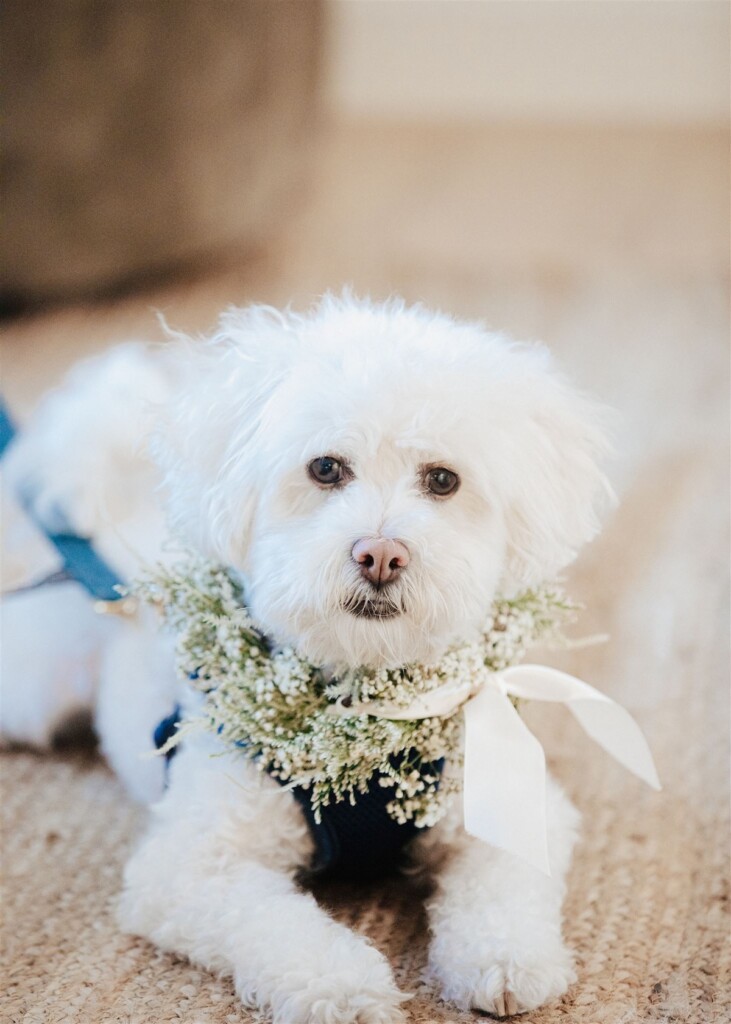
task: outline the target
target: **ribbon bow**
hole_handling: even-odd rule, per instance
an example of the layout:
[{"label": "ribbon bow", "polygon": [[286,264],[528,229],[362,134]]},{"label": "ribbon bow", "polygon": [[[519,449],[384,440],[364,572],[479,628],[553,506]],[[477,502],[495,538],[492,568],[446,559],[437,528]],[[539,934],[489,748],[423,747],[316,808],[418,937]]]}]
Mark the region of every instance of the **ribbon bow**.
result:
[{"label": "ribbon bow", "polygon": [[417,697],[406,709],[395,704],[371,702],[354,705],[349,711],[400,720],[446,716],[464,704],[465,738],[463,795],[465,831],[494,846],[519,856],[550,876],[547,840],[545,755],[540,743],[523,722],[510,697],[564,703],[590,737],[628,769],[658,791],[661,787],[649,747],[637,723],[623,707],[578,678],[549,667],[529,664],[489,673],[484,683],[447,684]]}]

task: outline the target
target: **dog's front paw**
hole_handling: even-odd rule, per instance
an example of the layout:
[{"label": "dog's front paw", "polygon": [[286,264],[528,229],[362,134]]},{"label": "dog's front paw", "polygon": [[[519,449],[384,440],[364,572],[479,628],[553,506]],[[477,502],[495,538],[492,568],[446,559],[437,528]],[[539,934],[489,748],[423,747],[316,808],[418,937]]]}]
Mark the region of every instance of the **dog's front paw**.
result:
[{"label": "dog's front paw", "polygon": [[430,960],[431,971],[440,983],[443,997],[464,1009],[477,1009],[501,1017],[524,1013],[562,995],[576,978],[571,955],[561,943],[549,952],[537,948],[527,952],[507,954],[496,949],[492,951],[484,950],[478,962],[470,962],[457,956],[451,957],[443,951],[433,951]]},{"label": "dog's front paw", "polygon": [[410,996],[401,993],[396,986],[388,963],[374,948],[364,945],[347,961],[336,955],[331,956],[329,965],[321,964],[318,971],[306,974],[299,970],[284,974],[277,979],[276,988],[267,995],[257,986],[252,992],[239,985],[239,993],[246,1004],[264,1008],[268,1003],[274,1024],[403,1024],[407,1020],[400,1007]]},{"label": "dog's front paw", "polygon": [[405,1024],[406,1017],[399,1006],[405,997],[394,989],[391,993],[361,985],[348,986],[345,990],[340,979],[332,978],[323,985],[314,985],[287,1000],[273,1015],[273,1024],[343,1024]]}]

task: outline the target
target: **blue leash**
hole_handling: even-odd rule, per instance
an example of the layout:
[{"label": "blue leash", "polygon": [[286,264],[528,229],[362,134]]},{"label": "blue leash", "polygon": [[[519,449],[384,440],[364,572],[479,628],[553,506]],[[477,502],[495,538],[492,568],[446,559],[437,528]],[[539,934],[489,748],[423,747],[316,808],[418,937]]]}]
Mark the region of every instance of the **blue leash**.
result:
[{"label": "blue leash", "polygon": [[0,459],[4,455],[5,451],[15,434],[15,431],[11,420],[7,412],[4,402],[0,398]]},{"label": "blue leash", "polygon": [[[37,584],[76,581],[95,599],[103,601],[115,601],[120,599],[121,595],[118,589],[122,582],[120,578],[94,548],[91,540],[68,530],[56,532],[44,527],[35,516],[31,499],[21,497],[22,506],[61,556],[63,569]],[[0,399],[0,459],[17,433],[4,403]]]}]

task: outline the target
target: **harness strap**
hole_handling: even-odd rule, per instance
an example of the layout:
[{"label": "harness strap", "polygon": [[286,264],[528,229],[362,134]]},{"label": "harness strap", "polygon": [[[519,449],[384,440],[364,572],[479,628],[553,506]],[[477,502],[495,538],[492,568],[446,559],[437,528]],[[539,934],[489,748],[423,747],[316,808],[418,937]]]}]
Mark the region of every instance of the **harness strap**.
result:
[{"label": "harness strap", "polygon": [[[61,569],[32,587],[72,580],[80,584],[96,600],[108,602],[120,600],[119,588],[122,582],[119,576],[96,551],[90,539],[66,529],[56,531],[48,529],[34,514],[32,498],[20,495],[21,504],[32,520],[55,548],[61,558],[63,565]],[[0,399],[0,458],[17,433],[4,403]]]}]

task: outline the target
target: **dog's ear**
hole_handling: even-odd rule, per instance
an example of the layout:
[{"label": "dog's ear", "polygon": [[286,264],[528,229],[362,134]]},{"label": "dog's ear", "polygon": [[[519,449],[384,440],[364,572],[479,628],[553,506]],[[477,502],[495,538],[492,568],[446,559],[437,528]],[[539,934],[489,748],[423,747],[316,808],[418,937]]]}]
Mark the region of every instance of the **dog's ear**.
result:
[{"label": "dog's ear", "polygon": [[262,421],[267,405],[288,373],[298,346],[294,319],[268,307],[252,307],[245,309],[232,309],[223,315],[212,338],[195,341],[178,336],[178,387],[153,444],[153,451],[164,472],[164,489],[171,525],[179,536],[210,557],[242,568],[245,562],[251,526],[267,468],[260,456]]},{"label": "dog's ear", "polygon": [[609,413],[572,389],[569,384],[551,370],[546,354],[539,351],[537,363],[516,406],[513,427],[507,434],[505,477],[508,481],[504,504],[508,546],[504,585],[507,592],[549,580],[574,559],[580,548],[598,532],[601,512],[613,503],[614,496],[600,465],[612,451],[605,429]]}]

